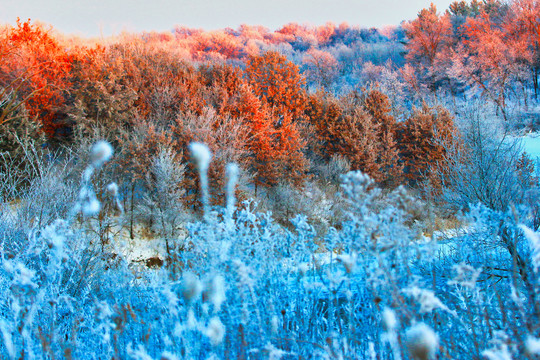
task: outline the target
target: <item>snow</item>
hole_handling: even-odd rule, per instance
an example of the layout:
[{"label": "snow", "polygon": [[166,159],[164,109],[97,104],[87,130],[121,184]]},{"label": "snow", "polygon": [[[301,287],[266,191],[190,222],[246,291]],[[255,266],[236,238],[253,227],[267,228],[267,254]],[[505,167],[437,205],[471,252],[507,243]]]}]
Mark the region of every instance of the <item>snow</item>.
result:
[{"label": "snow", "polygon": [[[143,226],[135,226],[134,231],[134,239],[130,239],[129,231],[125,230],[120,232],[119,234],[115,236],[115,245],[120,254],[130,263],[140,263],[144,264],[145,261],[152,258],[156,258],[165,259],[166,257],[165,240],[161,238],[144,236],[145,232]],[[184,237],[185,235],[179,236]]]},{"label": "snow", "polygon": [[522,141],[523,150],[536,162],[540,161],[540,133],[535,133],[531,132],[517,138]]}]

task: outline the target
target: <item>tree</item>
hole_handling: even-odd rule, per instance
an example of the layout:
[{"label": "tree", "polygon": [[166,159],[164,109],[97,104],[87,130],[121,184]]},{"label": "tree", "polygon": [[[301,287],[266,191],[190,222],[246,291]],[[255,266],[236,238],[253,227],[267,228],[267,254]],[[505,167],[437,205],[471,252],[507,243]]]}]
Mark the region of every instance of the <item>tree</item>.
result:
[{"label": "tree", "polygon": [[277,115],[264,104],[257,113],[246,121],[246,125],[249,130],[249,137],[248,144],[251,154],[250,168],[253,175],[256,187],[261,186],[275,186],[281,181],[299,186],[303,181],[305,174],[307,162],[303,153],[305,142],[301,137],[295,124],[289,115]]},{"label": "tree", "polygon": [[[207,107],[200,116],[194,113],[178,114],[176,122],[171,131],[177,143],[178,152],[188,153],[188,147],[192,142],[204,143],[212,152],[212,161],[209,168],[210,190],[212,195],[212,199],[215,204],[223,204],[225,183],[226,179],[225,172],[227,164],[234,163],[245,169],[249,166],[248,139],[249,133],[244,123],[229,116],[220,116],[213,108]],[[188,169],[191,178],[197,179],[194,166]],[[199,187],[196,183],[193,188],[189,189],[192,194],[199,194]],[[194,200],[200,197],[196,196]]]},{"label": "tree", "polygon": [[403,166],[400,162],[399,150],[397,140],[397,123],[395,119],[392,115],[392,107],[389,98],[383,93],[377,89],[372,89],[364,93],[363,106],[372,117],[379,127],[378,137],[382,148],[379,161],[383,169],[385,181],[397,184],[401,181]]},{"label": "tree", "polygon": [[72,85],[69,98],[69,102],[65,107],[65,111],[69,119],[69,125],[73,127],[76,141],[88,136],[93,136],[96,131],[111,142],[116,143],[118,138],[127,130],[133,128],[136,119],[140,116],[136,103],[139,97],[136,91],[130,86],[126,69],[126,63],[117,58],[115,52],[99,47],[81,56],[73,63],[70,75],[70,81]]},{"label": "tree", "polygon": [[425,67],[429,67],[433,65],[438,55],[448,43],[452,32],[451,23],[448,14],[439,15],[435,6],[432,2],[428,9],[422,9],[419,13],[417,19],[403,25],[409,41],[406,46],[408,51],[406,58],[411,61]]},{"label": "tree", "polygon": [[253,92],[261,99],[262,104],[261,110],[249,122],[252,132],[252,148],[255,154],[256,182],[267,185],[275,185],[280,177],[285,174],[292,183],[299,184],[307,163],[303,154],[304,142],[300,137],[297,126],[297,121],[303,117],[306,95],[304,88],[305,81],[299,72],[298,67],[277,52],[270,51],[263,55],[249,58],[246,70],[246,76]]},{"label": "tree", "polygon": [[326,162],[336,156],[341,156],[349,162],[352,170],[360,170],[367,173],[378,182],[395,184],[400,182],[402,167],[400,162],[397,144],[395,140],[396,125],[395,120],[390,114],[391,108],[388,98],[378,90],[371,90],[361,94],[353,92],[337,100],[331,95],[320,92],[310,97],[306,114],[314,128],[318,138],[316,150]]},{"label": "tree", "polygon": [[[531,161],[524,156],[519,140],[509,138],[491,119],[487,119],[481,112],[481,108],[468,109],[463,118],[460,137],[456,137],[449,142],[444,143],[444,154],[442,160],[434,168],[438,181],[442,186],[439,197],[445,205],[455,210],[465,209],[472,205],[480,203],[496,211],[506,211],[511,204],[516,205],[526,203],[528,196],[534,195],[529,190],[537,186],[538,182],[532,175]],[[537,199],[532,205],[536,207]]]},{"label": "tree", "polygon": [[407,51],[406,58],[410,63],[414,65],[418,73],[416,76],[425,81],[431,90],[436,90],[439,86],[441,81],[446,80],[446,70],[447,64],[445,60],[449,58],[448,54],[452,41],[452,25],[450,19],[449,13],[439,14],[433,2],[428,9],[424,9],[419,12],[417,19],[405,24],[403,26],[409,41],[406,45]]},{"label": "tree", "polygon": [[448,110],[440,106],[430,107],[424,103],[422,108],[415,108],[412,113],[404,123],[402,123],[398,132],[398,140],[406,177],[413,183],[417,183],[427,178],[429,169],[444,159],[447,144],[454,138],[456,131],[454,126],[453,119]]},{"label": "tree", "polygon": [[325,89],[330,89],[330,87],[338,75],[338,64],[335,58],[328,52],[316,49],[311,49],[304,55],[303,62],[306,67],[307,76],[309,80],[316,84],[317,87],[322,87]]},{"label": "tree", "polygon": [[[6,31],[1,34],[0,44],[0,86],[3,90],[13,94],[18,104],[16,108],[23,104],[27,110],[30,117],[41,124],[43,130],[50,138],[59,135],[60,129],[64,127],[65,116],[62,112],[62,108],[65,103],[65,92],[70,86],[68,76],[74,56],[51,35],[50,31],[39,25],[33,24],[29,20],[22,23],[18,18],[16,27],[8,26]],[[3,111],[2,121],[8,121],[9,112]]]},{"label": "tree", "polygon": [[300,118],[304,110],[306,95],[304,88],[305,82],[299,71],[298,67],[291,62],[284,56],[274,51],[270,51],[260,56],[249,57],[245,72],[249,83],[252,87],[256,95],[265,103],[284,116],[288,115],[295,119]]},{"label": "tree", "polygon": [[331,93],[328,93],[323,90],[320,90],[315,93],[309,95],[305,112],[307,118],[309,123],[314,129],[316,135],[311,139],[307,139],[308,143],[308,150],[313,153],[312,158],[320,157],[325,161],[330,161],[332,155],[336,152],[334,148],[337,142],[336,134],[331,131],[331,127],[343,114],[343,109],[338,99],[334,97]]},{"label": "tree", "polygon": [[185,183],[184,178],[185,166],[178,161],[177,155],[173,149],[169,148],[162,148],[152,160],[150,169],[145,180],[147,188],[149,189],[148,193],[144,195],[142,203],[138,209],[142,217],[146,218],[149,223],[151,228],[165,240],[167,259],[167,266],[175,271],[174,267],[173,254],[177,256],[177,251],[173,251],[175,247],[175,243],[178,237],[179,228],[182,223],[186,221],[188,215],[183,205],[183,201],[185,196],[185,189],[181,186]]},{"label": "tree", "polygon": [[[116,161],[119,165],[128,181],[129,186],[129,190],[124,199],[130,197],[130,238],[134,238],[135,205],[136,193],[148,186],[147,178],[151,178],[151,171],[153,162],[159,155],[163,149],[174,149],[176,144],[170,133],[167,132],[162,129],[157,129],[153,123],[140,119],[135,124],[132,129],[125,130],[118,139],[121,151]],[[184,189],[190,188],[191,183],[188,178],[183,178],[184,182],[182,185]],[[183,153],[175,154],[175,160],[179,162],[183,160]],[[184,200],[186,204],[192,199],[187,195]]]},{"label": "tree", "polygon": [[511,5],[510,19],[507,24],[511,31],[525,44],[528,55],[529,64],[531,71],[531,77],[536,99],[538,96],[540,65],[540,2],[537,0],[514,0]]},{"label": "tree", "polygon": [[469,18],[465,25],[466,38],[453,54],[453,65],[450,71],[456,78],[479,90],[496,105],[505,120],[507,120],[507,100],[508,94],[512,89],[512,84],[519,79],[524,65],[528,62],[528,55],[526,43],[503,27],[499,26],[490,16],[488,12],[482,12],[481,16],[474,18]]}]

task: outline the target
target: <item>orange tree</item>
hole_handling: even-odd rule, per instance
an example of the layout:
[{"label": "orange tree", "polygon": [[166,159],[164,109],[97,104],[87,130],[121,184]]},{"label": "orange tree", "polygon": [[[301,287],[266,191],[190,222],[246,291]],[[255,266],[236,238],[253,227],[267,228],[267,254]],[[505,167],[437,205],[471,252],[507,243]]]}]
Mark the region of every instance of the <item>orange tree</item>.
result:
[{"label": "orange tree", "polygon": [[448,67],[449,51],[453,41],[453,35],[451,19],[449,13],[439,14],[434,4],[428,8],[420,11],[417,18],[412,21],[405,23],[403,27],[408,38],[406,46],[407,50],[406,58],[416,69],[416,76],[426,81],[428,86],[433,90],[437,89],[441,80],[448,80],[446,76],[446,71]]},{"label": "orange tree", "polygon": [[349,161],[353,170],[361,170],[367,173],[377,181],[386,184],[398,184],[401,179],[402,168],[396,138],[396,123],[394,118],[390,115],[391,109],[390,103],[387,97],[377,90],[372,90],[363,94],[353,92],[338,99],[329,94],[321,92],[310,96],[306,113],[317,134],[317,139],[314,143],[314,151],[327,161],[334,155],[340,155]]},{"label": "orange tree", "polygon": [[305,142],[301,137],[297,124],[303,116],[307,96],[304,88],[305,82],[299,71],[298,67],[277,52],[270,51],[260,56],[252,56],[248,60],[245,72],[248,83],[253,92],[261,100],[261,111],[249,121],[252,133],[252,148],[254,154],[256,173],[256,183],[264,185],[275,185],[281,177],[300,186],[306,169],[307,162],[303,153]]},{"label": "orange tree", "polygon": [[304,109],[306,97],[305,87],[305,80],[300,73],[299,68],[278,52],[270,51],[262,55],[250,57],[247,62],[246,73],[247,78],[255,93],[263,102],[274,108],[282,115],[288,114],[294,119],[301,117]]},{"label": "orange tree", "polygon": [[65,117],[61,110],[65,102],[65,95],[70,86],[68,79],[74,55],[68,51],[51,35],[51,31],[39,25],[33,24],[29,21],[22,22],[18,19],[15,27],[10,26],[1,34],[0,69],[0,86],[12,93],[27,110],[30,117],[39,122],[45,132],[50,138],[60,134],[64,124]]},{"label": "orange tree", "polygon": [[405,168],[405,175],[412,184],[417,183],[424,180],[429,177],[428,173],[430,168],[443,160],[447,148],[456,135],[456,131],[452,116],[447,109],[440,106],[432,107],[424,104],[422,108],[413,110],[413,112],[405,122],[401,124],[398,132],[401,155]]}]

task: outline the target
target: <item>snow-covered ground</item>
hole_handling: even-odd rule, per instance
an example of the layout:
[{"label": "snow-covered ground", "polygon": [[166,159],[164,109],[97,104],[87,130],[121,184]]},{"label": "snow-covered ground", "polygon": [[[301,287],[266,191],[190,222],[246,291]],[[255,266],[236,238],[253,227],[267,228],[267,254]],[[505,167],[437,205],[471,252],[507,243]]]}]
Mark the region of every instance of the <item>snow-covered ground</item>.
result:
[{"label": "snow-covered ground", "polygon": [[[134,231],[135,235],[134,239],[130,238],[128,229],[123,229],[122,231],[118,232],[114,239],[114,243],[115,251],[125,257],[126,260],[130,263],[140,263],[144,264],[149,259],[158,258],[162,260],[166,259],[166,247],[164,239],[153,235],[145,230],[143,226],[136,226]],[[176,240],[183,239],[187,234],[182,231]]]},{"label": "snow-covered ground", "polygon": [[522,140],[522,145],[524,150],[531,158],[537,162],[540,161],[540,133],[529,133],[519,138]]}]

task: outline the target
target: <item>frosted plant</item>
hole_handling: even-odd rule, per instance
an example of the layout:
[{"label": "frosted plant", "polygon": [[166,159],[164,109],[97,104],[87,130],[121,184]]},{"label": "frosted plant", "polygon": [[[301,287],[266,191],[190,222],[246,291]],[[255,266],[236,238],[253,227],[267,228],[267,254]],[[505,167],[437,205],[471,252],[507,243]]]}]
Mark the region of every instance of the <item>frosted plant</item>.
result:
[{"label": "frosted plant", "polygon": [[420,360],[428,360],[434,358],[439,344],[439,339],[437,334],[427,325],[423,323],[419,323],[409,327],[405,333],[405,344],[413,359]]},{"label": "frosted plant", "polygon": [[337,261],[338,261],[343,264],[347,273],[349,273],[349,274],[353,272],[357,264],[358,259],[358,255],[355,251],[351,254],[341,254],[336,257]]},{"label": "frosted plant", "polygon": [[165,242],[166,257],[166,264],[168,268],[172,268],[176,265],[173,251],[175,247],[183,248],[179,239],[181,226],[187,220],[188,215],[183,205],[183,201],[185,196],[185,190],[180,187],[185,178],[184,177],[185,168],[183,164],[179,164],[176,158],[176,154],[171,148],[162,148],[159,152],[153,159],[148,173],[146,179],[146,184],[149,190],[143,197],[142,201],[137,207],[138,218],[145,222],[145,225],[149,228]]},{"label": "frosted plant", "polygon": [[164,286],[161,290],[161,291],[167,302],[167,307],[170,313],[175,316],[178,315],[178,304],[179,300],[177,296],[171,289],[169,286]]},{"label": "frosted plant", "polygon": [[192,156],[196,163],[197,167],[199,171],[200,180],[201,196],[201,200],[203,204],[204,215],[207,219],[210,211],[209,196],[208,169],[212,155],[208,147],[201,143],[191,143],[189,147]]},{"label": "frosted plant", "polygon": [[[465,235],[440,242],[439,256],[432,256],[431,245],[415,238],[413,212],[419,204],[402,189],[384,193],[366,176],[357,172],[345,175],[342,188],[345,220],[322,235],[315,232],[311,216],[288,214],[286,228],[273,220],[272,214],[261,212],[254,202],[246,202],[236,210],[232,204],[234,172],[228,171],[227,204],[200,220],[184,225],[188,233],[182,249],[171,247],[171,254],[178,262],[177,272],[165,267],[158,269],[134,268],[123,260],[123,254],[98,250],[96,236],[87,226],[98,219],[88,219],[83,222],[52,220],[19,233],[17,213],[0,213],[0,294],[1,359],[19,358],[24,351],[25,358],[115,358],[212,359],[261,357],[433,359],[437,356],[458,359],[482,356],[495,359],[519,358],[518,349],[534,357],[540,347],[534,331],[538,317],[533,306],[537,289],[529,236],[517,224],[532,228],[529,208],[522,208],[506,213],[471,208],[467,223],[469,230]],[[499,343],[490,342],[492,332],[501,324],[516,337]],[[95,168],[92,162],[82,180],[90,185]],[[116,197],[119,189],[113,184],[104,189],[108,197]],[[22,243],[15,252],[10,246],[12,240]],[[171,192],[164,191],[163,201],[172,201]],[[298,192],[312,192],[314,188],[306,187]],[[516,270],[510,252],[518,259]],[[206,163],[210,156],[195,159]]]},{"label": "frosted plant", "polygon": [[534,337],[529,335],[526,340],[525,343],[525,351],[527,355],[532,356],[536,356],[540,355],[540,339]]},{"label": "frosted plant", "polygon": [[512,360],[513,358],[511,354],[507,345],[505,344],[501,344],[499,348],[490,349],[482,351],[482,356],[484,357],[488,360]]},{"label": "frosted plant", "polygon": [[223,324],[219,318],[217,317],[213,317],[210,321],[209,323],[206,331],[206,335],[214,346],[218,345],[222,342],[225,335],[225,328]]},{"label": "frosted plant", "polygon": [[110,196],[114,199],[114,203],[117,209],[123,214],[124,210],[119,198],[118,193],[118,185],[114,182],[111,183],[106,186],[106,190],[109,196]]},{"label": "frosted plant", "polygon": [[172,353],[167,351],[164,351],[161,355],[160,359],[163,360],[180,360],[180,358]]},{"label": "frosted plant", "polygon": [[384,330],[388,332],[392,332],[395,331],[398,325],[398,321],[395,312],[391,309],[390,309],[386,307],[383,309],[382,318],[382,325]]},{"label": "frosted plant", "polygon": [[226,171],[227,180],[226,191],[226,202],[227,200],[226,208],[226,212],[228,221],[231,221],[235,208],[235,189],[238,182],[239,170],[238,164],[233,163],[227,164]]},{"label": "frosted plant", "polygon": [[202,285],[200,281],[196,275],[190,272],[186,272],[183,276],[182,283],[182,295],[186,301],[191,304],[198,299],[201,294],[203,289]]},{"label": "frosted plant", "polygon": [[32,289],[38,288],[38,286],[34,280],[36,273],[35,271],[26,267],[23,263],[19,262],[15,263],[9,260],[4,262],[3,266],[5,270],[13,276],[13,284],[19,287],[27,288]]},{"label": "frosted plant", "polygon": [[377,358],[377,354],[375,350],[375,345],[374,343],[370,341],[368,347],[368,355],[371,360],[376,360]]},{"label": "frosted plant", "polygon": [[395,312],[391,309],[384,307],[382,314],[382,326],[385,331],[382,335],[382,341],[389,344],[393,354],[395,360],[401,360],[401,354],[397,334],[397,327],[399,324]]},{"label": "frosted plant", "polygon": [[85,217],[89,217],[97,215],[101,209],[101,205],[96,195],[93,190],[89,187],[85,187],[81,189],[79,199],[81,206],[81,212]]},{"label": "frosted plant", "polygon": [[540,266],[540,236],[535,232],[525,225],[519,225],[519,226],[527,238],[529,247],[531,252],[531,258],[534,269],[537,273]]},{"label": "frosted plant", "polygon": [[292,354],[277,348],[273,345],[269,343],[265,345],[264,352],[268,354],[267,355],[269,360],[279,360],[283,358],[284,356],[289,355],[294,355]]},{"label": "frosted plant", "polygon": [[476,269],[473,267],[462,262],[459,264],[453,265],[453,269],[456,274],[454,278],[447,283],[450,285],[457,285],[465,287],[470,289],[474,289],[476,285],[478,278],[482,272],[482,268]]},{"label": "frosted plant", "polygon": [[223,303],[226,299],[225,282],[225,278],[221,275],[216,275],[208,279],[205,284],[205,288],[203,294],[203,300],[210,302],[213,306],[215,311],[219,311]]},{"label": "frosted plant", "polygon": [[279,318],[275,315],[271,317],[271,334],[273,335],[277,335],[278,331],[279,322]]},{"label": "frosted plant", "polygon": [[420,314],[432,312],[435,309],[440,309],[448,312],[453,313],[450,309],[441,302],[435,295],[432,291],[420,288],[416,286],[411,287],[401,290],[404,294],[413,298],[420,306],[419,310]]},{"label": "frosted plant", "polygon": [[0,330],[2,333],[5,348],[10,359],[15,359],[16,357],[16,347],[13,341],[12,333],[13,331],[12,326],[9,324],[3,319],[1,319],[0,322]]},{"label": "frosted plant", "polygon": [[43,230],[40,235],[40,240],[46,242],[51,254],[50,253],[49,263],[46,270],[48,279],[52,281],[54,279],[60,274],[62,263],[66,262],[69,255],[65,248],[67,238],[73,235],[73,234],[67,222],[59,219],[47,226]]},{"label": "frosted plant", "polygon": [[99,169],[106,162],[110,160],[113,154],[113,149],[111,145],[107,142],[102,140],[95,143],[92,147],[90,153],[90,158],[91,164],[94,168]]},{"label": "frosted plant", "polygon": [[112,146],[107,141],[99,141],[93,145],[90,151],[90,163],[83,173],[81,186],[78,199],[79,200],[74,209],[77,212],[81,212],[86,217],[96,216],[101,210],[101,205],[90,182],[95,170],[100,168],[108,161],[109,161],[113,154]]},{"label": "frosted plant", "polygon": [[139,344],[136,349],[133,349],[132,345],[130,342],[127,346],[127,354],[132,358],[136,360],[153,360],[153,358],[148,354],[143,345]]}]

